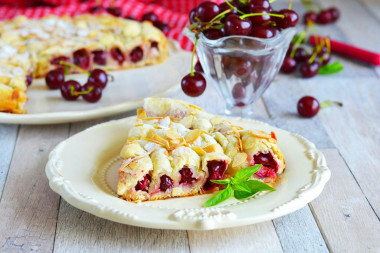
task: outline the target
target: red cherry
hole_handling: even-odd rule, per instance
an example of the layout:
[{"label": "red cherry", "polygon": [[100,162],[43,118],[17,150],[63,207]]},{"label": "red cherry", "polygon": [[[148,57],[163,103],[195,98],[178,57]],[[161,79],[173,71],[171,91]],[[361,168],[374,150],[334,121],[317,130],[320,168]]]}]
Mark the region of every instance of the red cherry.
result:
[{"label": "red cherry", "polygon": [[326,65],[330,62],[331,58],[331,54],[327,54],[327,53],[323,55],[320,59],[320,63],[322,66]]},{"label": "red cherry", "polygon": [[216,40],[222,38],[224,35],[223,31],[219,29],[208,29],[203,32],[206,38],[210,39],[211,40]]},{"label": "red cherry", "polygon": [[311,11],[309,12],[307,12],[304,16],[304,24],[307,24],[309,20],[310,23],[310,21],[314,23],[317,22],[318,15],[315,12]]},{"label": "red cherry", "polygon": [[244,99],[246,95],[246,89],[244,84],[242,83],[236,83],[233,88],[232,91],[232,95],[234,99],[241,100],[239,99]]},{"label": "red cherry", "polygon": [[300,70],[301,73],[304,78],[310,78],[318,74],[319,66],[320,65],[316,62],[314,62],[310,64],[307,62],[306,62],[301,65]]},{"label": "red cherry", "polygon": [[[269,24],[271,20],[271,16],[267,15],[260,15],[256,16],[251,16],[250,19],[252,23],[252,26],[256,27],[265,25],[269,25]],[[250,9],[251,14],[252,13],[269,13],[268,9],[261,7],[254,7]]]},{"label": "red cherry", "polygon": [[277,31],[279,31],[275,28],[260,26],[252,28],[251,34],[249,34],[253,37],[262,38],[271,38],[277,35]]},{"label": "red cherry", "polygon": [[318,23],[323,24],[327,24],[332,22],[333,20],[332,13],[328,10],[322,10],[318,15],[318,20],[317,18]]},{"label": "red cherry", "polygon": [[327,10],[331,13],[332,19],[333,22],[339,19],[340,15],[340,13],[338,9],[334,7],[331,8]]},{"label": "red cherry", "polygon": [[159,29],[164,33],[167,33],[170,29],[170,28],[166,23],[159,21],[157,21],[153,23],[154,26]]},{"label": "red cherry", "polygon": [[60,63],[61,61],[66,62],[70,62],[70,58],[65,56],[59,56],[54,58],[49,62],[52,64],[56,66],[61,66]]},{"label": "red cherry", "polygon": [[217,15],[219,14],[219,6],[215,3],[208,1],[204,1],[206,2],[202,2],[197,8],[197,17],[203,22],[208,22],[212,19]]},{"label": "red cherry", "polygon": [[135,187],[135,190],[138,191],[139,191],[139,190],[148,192],[148,190],[151,180],[151,176],[148,174],[146,174],[142,180],[138,181]]},{"label": "red cherry", "polygon": [[304,48],[300,47],[298,47],[295,52],[294,59],[298,62],[300,63],[306,61],[310,56],[306,51]]},{"label": "red cherry", "polygon": [[200,62],[198,61],[194,67],[194,69],[196,72],[203,73],[204,71],[202,66]]},{"label": "red cherry", "polygon": [[285,29],[287,28],[296,26],[298,22],[299,18],[298,14],[294,11],[293,10],[283,9],[278,12],[278,14],[280,14],[284,15],[284,18],[276,18],[277,24],[279,28]]},{"label": "red cherry", "polygon": [[209,180],[218,180],[222,179],[224,174],[227,167],[227,163],[224,161],[213,160],[208,162],[207,161],[207,166],[209,175],[206,182],[203,187],[205,190],[209,190],[215,187],[216,185]]},{"label": "red cherry", "polygon": [[94,64],[95,63],[99,65],[106,65],[106,62],[107,56],[105,52],[106,51],[100,50],[94,50],[93,52],[92,50]]},{"label": "red cherry", "polygon": [[193,173],[191,169],[187,167],[183,167],[179,172],[181,176],[180,182],[178,183],[183,184],[190,184],[197,179],[195,178],[193,178]]},{"label": "red cherry", "polygon": [[100,6],[93,6],[89,8],[89,12],[92,13],[96,13],[101,11],[105,9],[104,8]]},{"label": "red cherry", "polygon": [[241,19],[239,15],[233,14],[231,14],[226,18],[225,23],[225,27],[227,35],[239,35],[246,36],[250,34],[252,27],[252,23],[250,19],[244,18],[246,19]]},{"label": "red cherry", "polygon": [[117,17],[121,16],[122,12],[122,10],[120,8],[116,7],[110,7],[105,10],[112,15]]},{"label": "red cherry", "polygon": [[230,68],[233,74],[238,77],[243,78],[247,77],[252,71],[253,70],[253,66],[251,62],[247,59],[242,58],[240,57],[236,57],[238,58],[233,58],[233,61]]},{"label": "red cherry", "polygon": [[60,68],[56,69],[49,71],[45,77],[45,79],[47,86],[51,89],[59,89],[62,85],[64,82],[64,72],[63,68]]},{"label": "red cherry", "polygon": [[169,176],[165,175],[164,175],[160,177],[160,190],[165,192],[168,188],[169,189],[173,187],[173,181]]},{"label": "red cherry", "polygon": [[146,13],[143,15],[141,20],[144,21],[149,21],[153,23],[159,20],[157,15],[156,14],[152,12],[147,12],[149,13]]},{"label": "red cherry", "polygon": [[299,100],[297,104],[297,108],[299,115],[306,118],[310,118],[314,116],[318,113],[320,107],[319,104],[318,100],[313,97],[309,96],[304,96]]},{"label": "red cherry", "polygon": [[129,56],[130,56],[130,60],[135,63],[142,60],[144,55],[142,50],[141,47],[137,47],[133,49]]},{"label": "red cherry", "polygon": [[251,11],[251,13],[256,13],[252,11],[252,9],[258,7],[266,9],[269,12],[273,11],[272,10],[271,6],[268,0],[251,0],[250,4],[249,2],[249,7]]},{"label": "red cherry", "polygon": [[115,60],[120,64],[122,64],[124,62],[125,58],[123,52],[119,49],[121,48],[116,47],[116,48],[111,49],[110,53],[112,58]]},{"label": "red cherry", "polygon": [[196,18],[197,14],[197,7],[193,8],[189,13],[189,20],[190,24],[196,23],[197,22],[195,18]]},{"label": "red cherry", "polygon": [[87,50],[85,49],[78,49],[80,50],[76,50],[73,54],[73,63],[83,69],[88,69],[90,65],[90,56]]},{"label": "red cherry", "polygon": [[77,91],[80,91],[81,87],[81,86],[78,81],[72,80],[68,80],[61,85],[60,89],[62,97],[66,100],[72,101],[77,99],[80,96],[74,93]]},{"label": "red cherry", "polygon": [[194,71],[194,75],[189,74],[184,77],[181,82],[181,87],[185,94],[192,97],[196,97],[202,95],[204,91],[206,88],[206,81],[202,74]]},{"label": "red cherry", "polygon": [[26,77],[26,81],[25,81],[28,87],[29,86],[32,84],[33,78],[31,75],[27,75]]},{"label": "red cherry", "polygon": [[89,82],[82,86],[80,91],[83,92],[89,91],[91,88],[92,86],[92,91],[86,94],[82,94],[83,99],[89,102],[93,103],[99,101],[102,95],[102,90],[100,87],[93,83],[89,83]]},{"label": "red cherry", "polygon": [[98,86],[102,89],[103,89],[106,87],[108,80],[107,74],[103,70],[99,69],[95,69],[93,70],[92,70],[88,79],[88,82],[95,84]]},{"label": "red cherry", "polygon": [[286,56],[284,60],[281,68],[281,72],[286,73],[291,73],[295,71],[297,67],[297,63],[295,59],[290,57],[291,56]]}]

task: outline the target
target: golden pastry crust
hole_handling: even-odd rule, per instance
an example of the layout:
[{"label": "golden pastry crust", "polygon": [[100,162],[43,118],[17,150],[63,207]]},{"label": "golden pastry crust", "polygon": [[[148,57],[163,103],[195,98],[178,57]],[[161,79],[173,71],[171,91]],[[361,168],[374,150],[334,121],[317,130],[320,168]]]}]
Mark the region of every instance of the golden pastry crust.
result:
[{"label": "golden pastry crust", "polygon": [[282,154],[277,144],[277,138],[274,132],[269,134],[258,130],[246,130],[216,116],[210,114],[197,107],[175,99],[147,98],[144,104],[144,109],[139,109],[135,125],[129,132],[127,141],[120,154],[124,161],[119,171],[118,195],[124,199],[131,201],[155,200],[176,197],[197,195],[218,190],[218,185],[212,183],[210,179],[222,179],[233,175],[239,170],[260,163],[264,165],[252,178],[271,184],[276,182],[285,169],[285,165]]}]

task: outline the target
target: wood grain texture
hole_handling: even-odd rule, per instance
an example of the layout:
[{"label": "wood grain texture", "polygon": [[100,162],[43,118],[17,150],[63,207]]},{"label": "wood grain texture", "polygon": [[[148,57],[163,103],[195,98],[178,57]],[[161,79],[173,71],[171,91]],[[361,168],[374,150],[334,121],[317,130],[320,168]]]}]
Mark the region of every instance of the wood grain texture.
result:
[{"label": "wood grain texture", "polygon": [[11,162],[15,144],[17,139],[18,127],[17,125],[10,125],[0,124],[0,200],[2,199],[1,198],[5,182],[8,174],[8,170]]},{"label": "wood grain texture", "polygon": [[321,195],[315,200],[310,205],[318,224],[323,232],[324,237],[331,252],[379,252],[380,248],[380,243],[379,239],[380,231],[380,223],[378,218],[372,209],[344,161],[337,150],[322,150],[327,159],[328,165],[332,172],[332,176]]},{"label": "wood grain texture", "polygon": [[188,231],[190,247],[191,252],[201,252],[205,253],[212,252],[224,253],[235,252],[283,252],[281,246],[279,239],[271,221],[263,223],[241,227],[236,228],[222,229],[211,231]]},{"label": "wood grain texture", "polygon": [[45,167],[49,153],[57,143],[67,137],[68,133],[68,125],[58,125],[54,126],[21,126],[15,149],[0,205],[0,252],[35,251],[47,252],[52,250],[54,238],[59,200],[59,196],[52,191],[48,185],[48,181],[45,175]]}]

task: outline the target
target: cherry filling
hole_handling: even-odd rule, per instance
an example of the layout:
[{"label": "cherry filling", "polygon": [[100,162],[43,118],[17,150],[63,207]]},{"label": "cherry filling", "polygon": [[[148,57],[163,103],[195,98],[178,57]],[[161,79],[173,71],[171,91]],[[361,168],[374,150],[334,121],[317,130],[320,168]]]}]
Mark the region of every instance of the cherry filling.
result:
[{"label": "cherry filling", "polygon": [[27,75],[26,78],[26,82],[27,86],[30,86],[32,84],[33,78],[31,75]]},{"label": "cherry filling", "polygon": [[65,62],[69,62],[71,60],[67,57],[63,56],[58,56],[60,57],[53,58],[50,62],[51,64],[56,65],[60,65],[59,62],[61,61]]},{"label": "cherry filling", "polygon": [[269,153],[265,154],[261,153],[254,156],[254,160],[255,164],[261,164],[263,165],[259,171],[255,173],[255,175],[261,178],[271,177],[272,178],[276,178],[277,174],[276,174],[278,169],[277,167],[277,163],[274,159],[271,153]]},{"label": "cherry filling", "polygon": [[225,172],[227,167],[227,163],[224,161],[212,160],[214,161],[208,161],[207,166],[209,174],[209,177],[208,177],[206,182],[203,187],[206,191],[211,189],[215,187],[216,186],[218,186],[210,181],[211,180],[219,180],[223,179],[223,176]]},{"label": "cherry filling", "polygon": [[141,47],[137,47],[133,49],[130,54],[130,58],[132,62],[137,62],[141,60],[142,60],[143,56],[143,49],[142,51]]},{"label": "cherry filling", "polygon": [[73,63],[83,69],[88,69],[90,65],[90,57],[87,51],[88,50],[83,49],[79,49],[73,53]]},{"label": "cherry filling", "polygon": [[105,51],[101,50],[96,50],[92,51],[93,56],[93,60],[96,64],[101,65],[106,65],[106,55]]},{"label": "cherry filling", "polygon": [[160,190],[165,192],[168,189],[173,187],[173,181],[169,176],[165,175],[164,175],[160,177]]},{"label": "cherry filling", "polygon": [[158,51],[158,42],[154,41],[152,41],[151,44],[151,48],[156,48]]},{"label": "cherry filling", "polygon": [[146,174],[142,180],[138,181],[135,187],[135,190],[138,191],[140,190],[148,192],[148,190],[151,180],[151,176],[148,174]]},{"label": "cherry filling", "polygon": [[120,65],[121,64],[123,63],[125,59],[124,55],[120,49],[121,48],[112,48],[110,52],[113,59],[117,61]]},{"label": "cherry filling", "polygon": [[191,176],[193,176],[193,173],[191,169],[187,167],[183,167],[179,172],[181,176],[180,184],[190,184],[194,181],[197,180]]}]

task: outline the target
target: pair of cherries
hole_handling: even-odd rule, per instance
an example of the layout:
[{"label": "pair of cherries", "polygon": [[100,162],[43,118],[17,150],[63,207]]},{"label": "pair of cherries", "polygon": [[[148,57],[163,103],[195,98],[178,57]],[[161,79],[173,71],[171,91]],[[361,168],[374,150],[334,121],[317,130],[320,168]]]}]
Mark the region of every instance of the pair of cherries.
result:
[{"label": "pair of cherries", "polygon": [[58,68],[48,72],[45,79],[47,86],[51,89],[60,89],[62,97],[66,100],[72,101],[78,99],[81,95],[85,101],[93,103],[99,101],[102,95],[102,91],[106,86],[108,82],[108,77],[105,71],[99,69],[95,69],[90,72],[87,82],[82,86],[78,81],[74,80],[69,80],[65,81],[65,68]]},{"label": "pair of cherries", "polygon": [[323,25],[327,24],[332,23],[338,20],[340,16],[340,13],[338,9],[334,7],[327,9],[323,9],[318,13],[317,13],[313,11],[308,11],[304,16],[304,23],[307,24],[311,22],[314,23],[322,24]]}]

